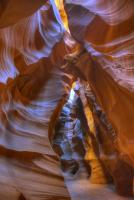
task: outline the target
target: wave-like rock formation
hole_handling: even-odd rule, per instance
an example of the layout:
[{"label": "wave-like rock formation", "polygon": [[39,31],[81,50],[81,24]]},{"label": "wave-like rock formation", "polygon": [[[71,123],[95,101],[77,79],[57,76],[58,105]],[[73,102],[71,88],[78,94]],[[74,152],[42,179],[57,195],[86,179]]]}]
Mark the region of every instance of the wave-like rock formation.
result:
[{"label": "wave-like rock formation", "polygon": [[134,58],[133,54],[134,36],[134,1],[122,1],[118,0],[114,2],[101,0],[102,1],[66,1],[66,10],[68,17],[70,30],[72,35],[77,41],[81,43],[83,48],[85,48],[87,52],[80,55],[76,65],[81,73],[91,86],[93,91],[97,97],[98,101],[102,107],[117,133],[117,147],[123,156],[128,155],[129,159],[127,160],[132,167],[134,164],[133,140],[134,124],[133,122],[134,116],[133,110],[134,106],[133,73],[134,71],[133,66]]},{"label": "wave-like rock formation", "polygon": [[[63,61],[63,56],[70,52],[70,46],[65,44],[66,37],[64,28],[61,23],[61,20],[55,5],[48,2],[38,1],[38,3],[33,1],[27,2],[10,1],[5,4],[5,8],[1,14],[1,31],[0,36],[1,39],[0,70],[1,83],[0,110],[0,183],[1,187],[0,194],[2,200],[17,199],[22,196],[27,199],[70,199],[68,192],[64,184],[63,177],[60,171],[59,162],[57,157],[51,146],[51,142],[54,133],[53,128],[59,112],[70,89],[72,80],[72,76],[63,72],[60,68]],[[7,20],[2,20],[4,17]]]},{"label": "wave-like rock formation", "polygon": [[[90,149],[101,171],[101,164],[106,171],[110,168],[110,176],[113,178],[115,186],[117,183],[117,191],[122,195],[132,195],[134,160],[134,86],[133,82],[134,66],[134,1],[130,0],[117,0],[113,1],[109,0],[65,0],[63,4],[63,0],[27,0],[20,1],[16,0],[2,0],[0,3],[0,200],[16,200],[20,199],[37,200],[43,199],[50,200],[69,200],[70,196],[66,187],[65,187],[63,175],[60,169],[59,160],[59,156],[53,144],[55,133],[55,127],[63,107],[66,102],[72,86],[73,81],[79,78],[81,82],[86,81],[87,86],[89,84],[92,92],[86,92],[86,89],[80,90],[78,94],[81,99],[83,106],[83,110],[86,122],[83,126],[87,126],[87,132],[92,144],[92,133],[93,132],[97,144],[93,143]],[[97,149],[100,144],[107,161],[101,157],[101,154],[95,155],[93,149]],[[121,179],[122,174],[130,175],[131,183]],[[113,157],[112,166],[110,162],[111,156],[110,152],[118,152],[116,159]],[[111,129],[115,131],[116,136],[113,144]],[[125,184],[130,184],[130,190],[126,190]],[[102,119],[98,113],[98,107],[103,116]],[[91,95],[95,97],[95,101],[92,101]],[[99,129],[97,137],[96,126]],[[122,188],[118,191],[118,184]],[[88,103],[85,105],[85,98]],[[83,93],[84,97],[80,94]]]}]

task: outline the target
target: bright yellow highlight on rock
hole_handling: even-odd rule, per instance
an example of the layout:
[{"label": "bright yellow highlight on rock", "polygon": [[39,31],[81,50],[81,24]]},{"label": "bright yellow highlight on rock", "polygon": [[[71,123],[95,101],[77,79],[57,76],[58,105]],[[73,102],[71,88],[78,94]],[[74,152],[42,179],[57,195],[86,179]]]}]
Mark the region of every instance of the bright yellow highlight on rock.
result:
[{"label": "bright yellow highlight on rock", "polygon": [[67,16],[65,11],[64,6],[63,0],[55,0],[55,3],[60,13],[61,18],[66,29],[68,30],[69,29],[68,26],[68,21]]}]

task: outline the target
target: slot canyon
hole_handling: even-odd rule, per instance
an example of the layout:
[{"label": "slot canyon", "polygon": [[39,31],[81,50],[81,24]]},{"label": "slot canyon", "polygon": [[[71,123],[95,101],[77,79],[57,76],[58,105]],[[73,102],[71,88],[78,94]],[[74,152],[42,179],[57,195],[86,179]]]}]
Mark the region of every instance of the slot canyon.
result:
[{"label": "slot canyon", "polygon": [[0,0],[0,200],[134,200],[134,195],[134,0],[11,0]]}]

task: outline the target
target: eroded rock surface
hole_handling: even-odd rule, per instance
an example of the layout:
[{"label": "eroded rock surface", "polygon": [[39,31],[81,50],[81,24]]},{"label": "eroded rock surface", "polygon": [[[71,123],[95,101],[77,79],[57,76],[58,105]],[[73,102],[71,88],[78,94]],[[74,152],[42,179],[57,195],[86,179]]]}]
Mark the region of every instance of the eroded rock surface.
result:
[{"label": "eroded rock surface", "polygon": [[[78,0],[74,1],[70,0],[60,1],[56,0],[57,8],[53,0],[44,1],[40,0],[19,1],[15,0],[2,0],[0,3],[0,186],[0,196],[1,200],[14,200],[26,198],[30,200],[47,199],[57,199],[59,200],[70,199],[70,196],[65,186],[62,174],[60,168],[59,156],[64,155],[64,150],[72,156],[75,151],[84,156],[84,151],[82,151],[82,140],[79,140],[80,151],[77,147],[77,142],[72,140],[73,145],[65,150],[66,144],[60,149],[53,145],[55,130],[55,126],[72,86],[72,82],[78,78],[87,82],[93,92],[89,93],[83,90],[85,97],[83,98],[80,94],[87,123],[88,134],[90,146],[91,151],[99,170],[102,182],[105,182],[104,172],[108,171],[113,180],[118,192],[122,195],[132,195],[134,160],[134,139],[133,135],[134,131],[134,86],[133,82],[134,66],[134,56],[133,52],[134,40],[134,2],[131,0],[118,0],[114,1],[108,0],[82,1]],[[69,132],[74,131],[79,127],[69,125]],[[61,132],[65,134],[65,126]],[[100,165],[101,161],[104,168]],[[85,107],[85,98],[87,104]]]}]

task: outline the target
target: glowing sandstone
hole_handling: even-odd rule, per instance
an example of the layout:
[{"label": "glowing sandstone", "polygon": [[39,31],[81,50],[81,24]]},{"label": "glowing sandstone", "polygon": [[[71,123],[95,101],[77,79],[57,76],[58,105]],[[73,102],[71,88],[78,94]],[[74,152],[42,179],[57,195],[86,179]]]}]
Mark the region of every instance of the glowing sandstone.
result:
[{"label": "glowing sandstone", "polygon": [[0,192],[1,200],[18,199],[22,194],[27,199],[34,200],[43,199],[56,199],[61,200],[70,198],[67,189],[64,184],[63,178],[60,171],[58,159],[51,144],[54,134],[53,129],[62,107],[71,87],[73,77],[70,73],[87,81],[90,85],[99,105],[106,115],[118,135],[115,142],[116,150],[119,152],[120,160],[134,169],[134,150],[133,145],[134,139],[133,135],[134,129],[134,95],[133,72],[134,57],[133,53],[134,37],[134,2],[130,0],[117,0],[111,3],[111,0],[77,1],[68,0],[64,1],[71,35],[76,39],[80,46],[84,51],[70,62],[64,66],[64,56],[73,52],[75,48],[75,43],[66,31],[64,27],[58,11],[53,0],[49,1],[35,0],[24,1],[12,0],[2,0],[0,4],[0,93],[0,167],[0,180],[1,188]]}]

